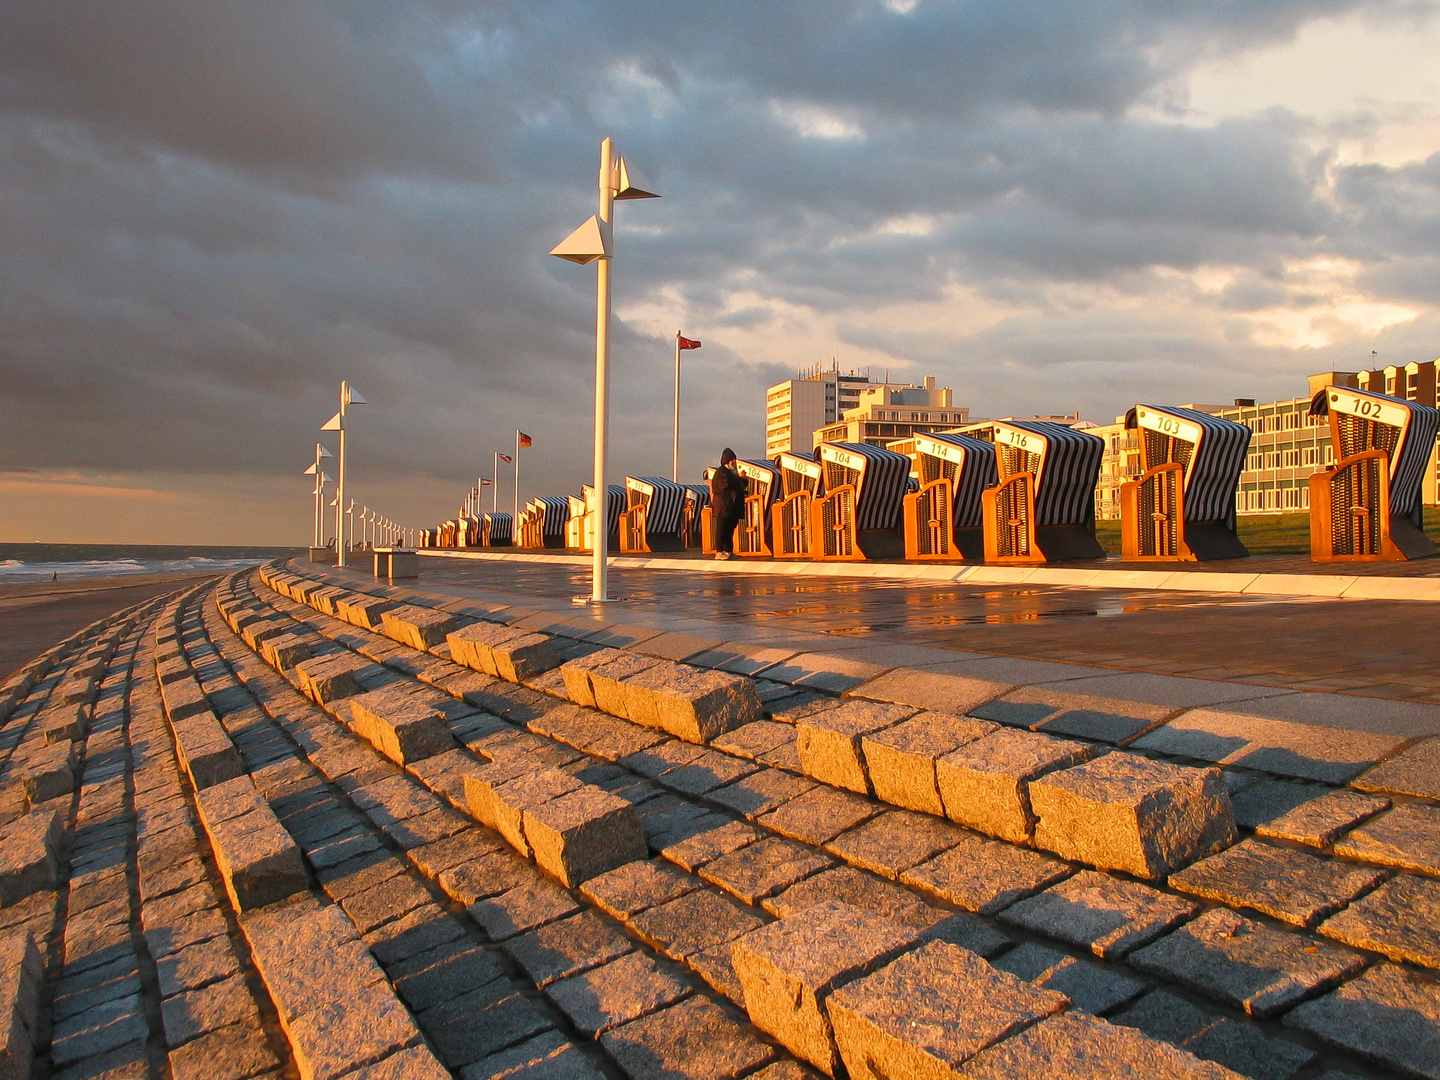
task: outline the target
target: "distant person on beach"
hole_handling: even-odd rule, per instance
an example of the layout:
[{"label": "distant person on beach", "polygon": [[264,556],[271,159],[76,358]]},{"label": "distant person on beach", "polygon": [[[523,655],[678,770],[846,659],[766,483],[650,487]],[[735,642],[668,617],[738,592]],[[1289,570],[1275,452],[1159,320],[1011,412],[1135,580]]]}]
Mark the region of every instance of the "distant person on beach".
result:
[{"label": "distant person on beach", "polygon": [[748,481],[739,475],[733,467],[737,457],[732,449],[726,448],[721,455],[720,466],[712,475],[710,481],[712,520],[714,534],[715,560],[726,560],[733,557],[733,534],[744,512],[744,501],[748,491]]},{"label": "distant person on beach", "polygon": [[52,582],[58,582],[58,571],[52,571]]}]

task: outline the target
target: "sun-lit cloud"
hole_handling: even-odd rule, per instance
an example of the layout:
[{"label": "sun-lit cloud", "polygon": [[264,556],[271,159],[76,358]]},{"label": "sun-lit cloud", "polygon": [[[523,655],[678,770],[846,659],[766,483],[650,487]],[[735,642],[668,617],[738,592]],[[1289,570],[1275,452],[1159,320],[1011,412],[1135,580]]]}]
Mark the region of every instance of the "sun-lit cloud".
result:
[{"label": "sun-lit cloud", "polygon": [[344,377],[373,402],[356,413],[350,442],[356,491],[419,523],[447,516],[522,426],[537,442],[523,460],[526,495],[575,490],[586,474],[593,384],[594,272],[544,254],[595,209],[597,144],[610,134],[665,197],[616,207],[613,458],[617,472],[664,470],[669,462],[671,341],[677,328],[705,344],[685,358],[683,472],[694,476],[721,446],[760,451],[765,386],[819,361],[908,379],[934,373],[976,416],[1071,412],[1105,420],[1137,401],[1293,397],[1309,371],[1432,358],[1440,348],[1440,18],[1412,0],[1276,0],[1268,5],[968,4],[953,0],[823,0],[784,6],[446,2],[360,8],[303,0],[275,13],[217,0],[95,5],[59,0],[0,9],[0,250],[0,495],[20,537],[31,519],[98,535],[302,543],[310,528],[306,465]]}]

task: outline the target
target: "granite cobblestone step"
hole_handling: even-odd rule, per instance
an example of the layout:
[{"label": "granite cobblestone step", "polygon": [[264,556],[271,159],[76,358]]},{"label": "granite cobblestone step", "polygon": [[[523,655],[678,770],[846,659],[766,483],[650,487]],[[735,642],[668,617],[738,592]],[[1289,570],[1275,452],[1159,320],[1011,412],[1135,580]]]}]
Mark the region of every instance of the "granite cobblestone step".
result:
[{"label": "granite cobblestone step", "polygon": [[[1134,890],[1144,890],[1138,883],[1128,883],[1122,878],[1111,878],[1105,874],[1094,871],[1084,871],[1073,880],[1089,877],[1094,879],[1094,883],[1090,885],[1089,899],[1079,900],[1087,894],[1082,890],[1075,893],[1080,906],[1062,904],[1054,908],[1054,913],[1043,917],[1035,926],[1045,927],[1039,931],[1050,937],[1058,937],[1062,929],[1068,929],[1067,922],[1073,922],[1071,914],[1082,912],[1099,901],[1100,910],[1110,909],[1113,913],[1108,916],[1109,924],[1103,918],[1090,930],[1083,930],[1072,935],[1076,941],[1077,948],[1092,948],[1103,955],[1120,949],[1120,954],[1141,948],[1145,942],[1164,942],[1166,935],[1174,935],[1176,922],[1183,923],[1186,918],[1194,916],[1194,903],[1186,911],[1184,899],[1167,894],[1163,891],[1148,890],[1157,903],[1163,900],[1173,908],[1179,906],[1179,914],[1165,914],[1164,907],[1159,907],[1153,914],[1145,914],[1146,910],[1145,904],[1149,903],[1140,893],[1128,900],[1123,900],[1123,886],[1128,886]],[[576,743],[585,742],[597,747],[607,743],[612,744],[636,730],[634,726],[629,726],[623,721],[616,720],[611,717],[602,717],[609,723],[603,724],[595,723],[595,713],[586,713],[586,709],[568,706],[566,713],[560,713],[554,718],[553,731],[568,742],[574,738]],[[787,741],[781,732],[776,732],[765,727],[760,727],[753,732],[743,732],[739,740],[732,736],[721,740],[732,753],[738,749],[746,750],[746,757],[753,761],[757,755],[770,755],[778,746],[785,746]],[[1224,995],[1231,991],[1224,988],[1224,979],[1218,979],[1212,984],[1207,984],[1193,972],[1189,972],[1185,978],[1175,973],[1168,973],[1161,977],[1189,986],[1208,996],[1212,996],[1219,1001],[1237,1001]],[[1254,785],[1257,779],[1262,783],[1269,783],[1271,780],[1264,780],[1262,775],[1240,772],[1226,776],[1233,788],[1242,789],[1247,785]],[[505,710],[516,710],[517,716],[527,712],[534,713],[536,706],[527,703],[525,707],[505,694],[495,694],[496,687],[487,692],[500,699],[497,703],[504,703]],[[1339,827],[1339,832],[1326,838],[1318,845],[1324,856],[1328,850],[1325,846],[1332,843],[1335,838],[1345,834],[1345,829],[1351,827],[1359,821],[1364,821],[1366,814],[1359,814]],[[532,717],[520,722],[534,724],[533,730],[542,727],[549,727],[550,713],[553,709]],[[790,792],[789,797],[765,806],[764,814],[755,814],[756,818],[761,818],[795,798],[802,792]],[[678,759],[664,764],[668,768],[662,768],[658,774],[658,779],[664,780],[664,776],[676,769],[690,768],[690,762],[678,763]],[[1038,901],[1049,893],[1064,885],[1064,881],[1059,885],[1052,883],[1048,884],[1048,888],[1043,888],[1039,891],[1030,890],[1024,893]],[[1316,956],[1319,952],[1305,952],[1305,950],[1323,948],[1313,939],[1306,940],[1302,935],[1300,950],[1304,956]],[[738,780],[734,784],[738,788],[755,786],[756,778],[763,778],[767,772],[759,772]],[[1013,909],[1018,921],[1023,913],[1021,909],[1027,901],[1013,902],[1007,906],[1003,905],[999,911],[1003,916]],[[981,844],[988,844],[999,850],[1018,851],[1006,845],[995,841],[977,841]],[[386,598],[392,600],[400,596],[413,596],[413,592],[402,592],[402,590],[392,590]],[[667,851],[684,858],[681,844],[668,845]],[[1326,988],[1322,983],[1308,989],[1302,994],[1312,996]],[[1241,958],[1237,971],[1247,965],[1258,966],[1254,959]],[[1219,1034],[1212,1037],[1207,1035],[1211,1042],[1204,1045],[1224,1043],[1229,1037],[1221,1038]],[[937,855],[932,855],[929,861],[933,861],[957,850],[953,846]],[[1292,933],[1281,930],[1271,930],[1280,937],[1291,937]],[[1250,1033],[1251,1029],[1237,1021],[1226,1021],[1238,1025],[1239,1029]],[[1343,975],[1342,989],[1352,980],[1352,975]],[[1273,1038],[1265,1037],[1254,1031],[1254,1036],[1262,1041],[1267,1040],[1273,1043]],[[1282,828],[1289,828],[1293,831],[1304,823],[1300,821],[1300,825],[1282,825]],[[1134,755],[1124,755],[1140,760],[1154,760],[1147,757],[1141,757]],[[1027,852],[1031,857],[1045,858],[1037,852]],[[724,785],[717,789],[711,789],[711,791],[722,792],[730,785]],[[1276,1060],[1290,1060],[1281,1052]],[[920,703],[912,707],[912,712],[915,708],[935,703]],[[895,873],[904,874],[910,873],[909,867]],[[710,828],[720,829],[724,822],[723,818],[720,823]],[[1321,788],[1318,795],[1334,790]],[[426,671],[441,671],[441,668],[426,668]],[[1302,835],[1320,835],[1305,825],[1313,831]],[[776,724],[776,727],[792,727],[787,724]],[[653,749],[658,744],[650,743],[647,749]],[[1293,1044],[1281,1043],[1282,1047],[1293,1047]],[[763,724],[772,724],[776,721],[762,721]],[[1214,959],[1205,959],[1205,963],[1213,963]],[[1325,816],[1319,815],[1319,821],[1325,821]],[[1103,1041],[1109,1041],[1111,1036],[1107,1034]],[[1237,963],[1233,958],[1227,960],[1228,963]],[[863,828],[868,821],[854,828]],[[1401,1060],[1393,1057],[1381,1060]],[[1037,1041],[1037,1045],[1044,1045],[1043,1040]],[[1262,948],[1257,955],[1265,955]],[[1037,1031],[1045,1026],[1037,1025]],[[438,678],[446,678],[443,673]],[[925,860],[916,865],[924,865]],[[1069,940],[1063,936],[1059,940]],[[1100,756],[1101,761],[1104,757],[1113,755]],[[900,811],[891,811],[898,815]],[[978,858],[978,852],[972,856]],[[945,693],[952,693],[952,688]],[[781,737],[776,740],[776,733]],[[1191,983],[1184,979],[1191,978]],[[475,606],[470,606],[473,612]],[[865,752],[862,746],[860,752]],[[677,811],[682,807],[677,805]],[[1220,1054],[1220,1049],[1214,1052]],[[1247,824],[1247,828],[1254,828]],[[840,842],[840,838],[833,842]],[[1236,1007],[1243,1008],[1243,1004]],[[963,852],[963,844],[960,848]],[[814,880],[820,880],[817,876]],[[622,757],[629,755],[618,755]]]}]

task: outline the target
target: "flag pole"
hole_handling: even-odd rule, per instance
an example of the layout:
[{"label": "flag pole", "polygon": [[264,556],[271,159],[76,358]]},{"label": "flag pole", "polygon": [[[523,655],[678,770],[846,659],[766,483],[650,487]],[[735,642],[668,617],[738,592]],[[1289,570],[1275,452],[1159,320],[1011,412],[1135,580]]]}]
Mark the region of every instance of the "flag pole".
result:
[{"label": "flag pole", "polygon": [[674,361],[674,403],[672,445],[672,481],[678,482],[678,470],[680,415],[680,381],[681,377],[680,358],[680,342],[681,334],[678,329],[675,336]]},{"label": "flag pole", "polygon": [[492,498],[492,513],[498,513],[498,470],[499,454],[495,450],[492,468],[493,485]]},{"label": "flag pole", "polygon": [[520,432],[517,428],[515,438],[514,477],[514,520],[518,521],[519,494],[520,448]]}]

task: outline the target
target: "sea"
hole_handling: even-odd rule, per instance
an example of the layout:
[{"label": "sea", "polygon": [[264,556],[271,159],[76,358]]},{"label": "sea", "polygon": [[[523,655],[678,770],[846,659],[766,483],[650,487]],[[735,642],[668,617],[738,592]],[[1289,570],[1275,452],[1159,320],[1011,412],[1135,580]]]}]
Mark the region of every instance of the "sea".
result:
[{"label": "sea", "polygon": [[222,573],[280,558],[304,554],[305,548],[144,545],[96,545],[80,544],[0,543],[0,583],[78,579],[133,575]]}]

